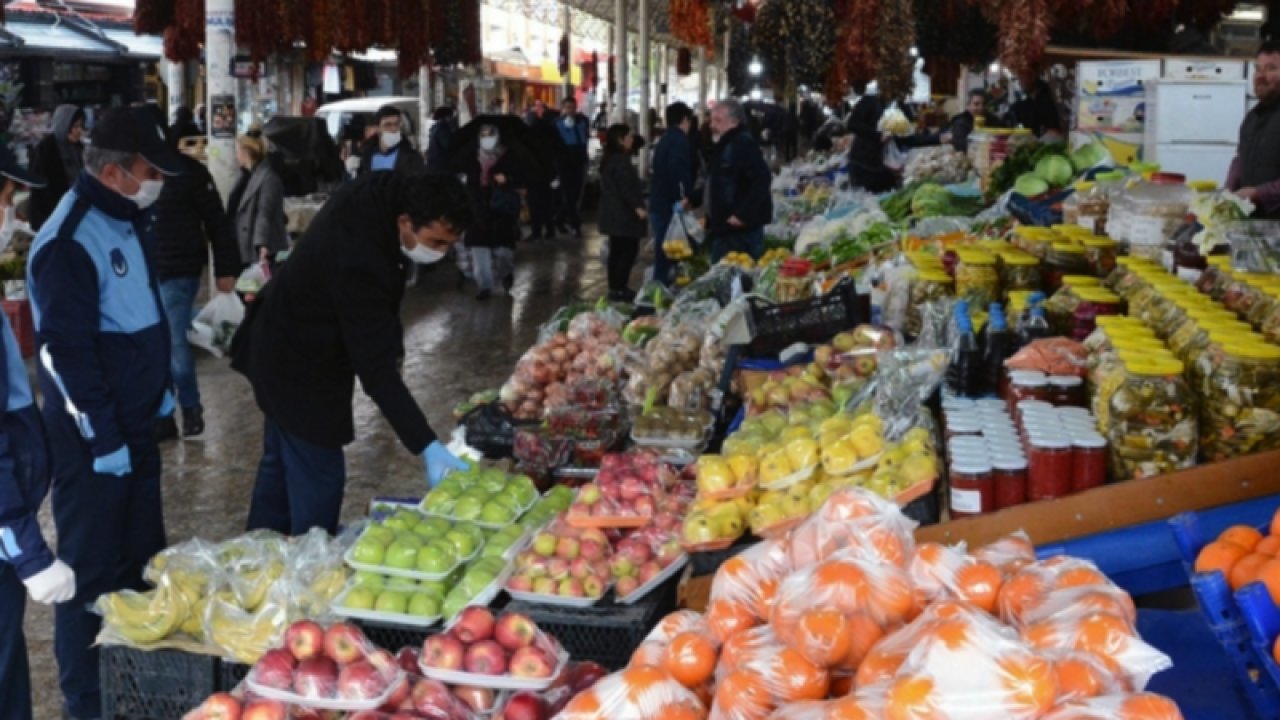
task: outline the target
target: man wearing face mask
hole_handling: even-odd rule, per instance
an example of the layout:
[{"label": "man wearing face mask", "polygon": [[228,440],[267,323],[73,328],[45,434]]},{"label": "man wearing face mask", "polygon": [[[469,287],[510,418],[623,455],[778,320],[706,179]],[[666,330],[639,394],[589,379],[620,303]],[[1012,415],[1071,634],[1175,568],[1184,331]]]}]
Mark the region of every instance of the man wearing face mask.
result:
[{"label": "man wearing face mask", "polygon": [[233,367],[250,379],[258,405],[265,415],[264,444],[247,525],[299,536],[315,526],[336,533],[345,485],[344,446],[354,439],[352,397],[356,380],[383,413],[406,449],[424,459],[427,483],[434,486],[448,469],[462,466],[440,442],[398,372],[397,360],[404,352],[399,308],[404,292],[403,275],[406,263],[430,264],[439,261],[473,220],[471,205],[461,182],[453,176],[378,172],[345,185],[332,196],[250,310],[232,345]]},{"label": "man wearing face mask", "polygon": [[91,719],[99,716],[98,650],[92,647],[102,620],[87,608],[102,594],[128,588],[141,588],[144,563],[166,545],[161,498],[161,458],[154,436],[155,418],[172,414],[169,331],[159,293],[151,247],[143,241],[148,208],[159,198],[165,174],[177,174],[181,167],[152,114],[144,109],[124,108],[107,111],[94,126],[84,168],[35,239],[29,255],[28,284],[35,324],[44,419],[53,461],[52,506],[61,559],[76,572],[75,598],[56,609],[55,649],[68,716]]},{"label": "man wearing face mask", "polygon": [[571,227],[575,237],[582,237],[580,211],[583,191],[586,181],[589,156],[590,121],[578,112],[577,103],[573,98],[566,98],[562,104],[562,111],[556,123],[556,127],[561,141],[557,168],[561,197],[561,208],[556,220],[557,230],[563,235],[568,235]]},{"label": "man wearing face mask", "polygon": [[360,151],[360,164],[359,175],[380,171],[391,171],[411,173],[424,172],[426,162],[402,133],[402,118],[398,109],[389,105],[379,109],[376,115],[377,133],[365,141]]}]

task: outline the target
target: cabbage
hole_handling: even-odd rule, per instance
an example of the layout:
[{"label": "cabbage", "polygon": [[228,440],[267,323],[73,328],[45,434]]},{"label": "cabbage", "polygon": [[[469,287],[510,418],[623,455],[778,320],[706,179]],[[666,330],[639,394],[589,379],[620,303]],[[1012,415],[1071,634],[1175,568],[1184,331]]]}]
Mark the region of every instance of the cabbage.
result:
[{"label": "cabbage", "polygon": [[949,215],[951,196],[944,186],[933,183],[925,183],[918,188],[912,198],[912,214],[917,217],[931,217]]},{"label": "cabbage", "polygon": [[1014,191],[1023,196],[1029,198],[1041,195],[1049,191],[1050,187],[1046,181],[1035,173],[1027,173],[1018,177],[1014,186]]},{"label": "cabbage", "polygon": [[1071,162],[1076,172],[1081,172],[1096,167],[1110,164],[1112,159],[1109,153],[1102,144],[1091,141],[1071,153]]},{"label": "cabbage", "polygon": [[1050,155],[1041,159],[1035,166],[1034,174],[1053,187],[1062,187],[1069,183],[1074,176],[1075,171],[1071,163],[1067,158],[1060,155]]}]

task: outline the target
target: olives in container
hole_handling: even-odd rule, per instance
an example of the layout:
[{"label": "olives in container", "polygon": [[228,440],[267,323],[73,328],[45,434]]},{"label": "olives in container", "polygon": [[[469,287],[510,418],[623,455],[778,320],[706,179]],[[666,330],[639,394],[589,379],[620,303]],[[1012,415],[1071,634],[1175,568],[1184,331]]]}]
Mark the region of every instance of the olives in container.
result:
[{"label": "olives in container", "polygon": [[1280,448],[1280,347],[1254,341],[1241,340],[1224,344],[1220,354],[1216,356],[1206,384],[1206,392],[1201,425],[1201,443],[1204,456],[1209,460],[1218,460]]}]

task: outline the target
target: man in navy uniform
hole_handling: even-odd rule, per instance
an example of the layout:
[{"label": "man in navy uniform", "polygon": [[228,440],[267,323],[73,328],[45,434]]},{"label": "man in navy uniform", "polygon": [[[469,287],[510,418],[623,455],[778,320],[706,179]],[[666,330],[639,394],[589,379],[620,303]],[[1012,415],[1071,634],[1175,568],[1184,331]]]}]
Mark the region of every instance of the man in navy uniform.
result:
[{"label": "man in navy uniform", "polygon": [[52,457],[52,505],[61,558],[77,573],[75,598],[56,609],[55,651],[68,716],[80,719],[100,716],[98,652],[93,646],[101,620],[88,609],[101,594],[129,588],[141,589],[144,563],[166,545],[161,500],[161,458],[154,437],[155,418],[172,414],[168,328],[158,291],[152,249],[142,241],[149,208],[160,194],[165,174],[176,174],[181,168],[153,115],[139,108],[109,110],[94,125],[82,172],[39,233],[29,253],[28,284],[37,332],[39,377],[44,400],[43,415]]},{"label": "man in navy uniform", "polygon": [[[75,592],[75,573],[49,550],[40,529],[36,515],[49,487],[48,447],[18,342],[6,316],[0,314],[0,402],[4,403],[0,410],[0,716],[9,720],[30,720],[32,716],[31,687],[23,624],[27,594],[37,602],[48,604],[68,601]],[[7,247],[15,229],[13,194],[19,186],[42,186],[44,182],[21,169],[8,149],[0,145],[0,251]]]}]

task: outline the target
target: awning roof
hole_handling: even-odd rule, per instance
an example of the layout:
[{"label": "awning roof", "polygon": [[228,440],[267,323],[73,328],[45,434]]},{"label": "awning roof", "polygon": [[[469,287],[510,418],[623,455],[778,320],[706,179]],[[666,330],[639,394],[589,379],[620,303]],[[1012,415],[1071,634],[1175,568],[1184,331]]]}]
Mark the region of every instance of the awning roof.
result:
[{"label": "awning roof", "polygon": [[18,43],[8,42],[8,47],[27,51],[54,50],[107,55],[118,54],[119,48],[112,44],[89,36],[62,23],[43,23],[10,21],[4,25],[4,29],[19,39]]},{"label": "awning roof", "polygon": [[127,47],[126,54],[131,57],[148,58],[158,59],[163,56],[163,40],[162,36],[136,35],[131,30],[111,29],[103,29],[104,34],[110,39]]},{"label": "awning roof", "polygon": [[[582,17],[574,18],[575,31],[602,42],[606,42],[613,23],[615,6],[614,0],[489,0],[496,6],[548,24],[557,25],[561,22],[560,13],[562,5],[566,5],[576,12],[590,16],[595,27],[583,28]],[[650,29],[653,42],[665,42],[676,44],[669,34],[669,4],[667,0],[649,0]],[[628,27],[633,32],[639,32],[638,16],[639,0],[625,0],[628,4]],[[608,26],[603,28],[598,25],[601,21]]]}]

